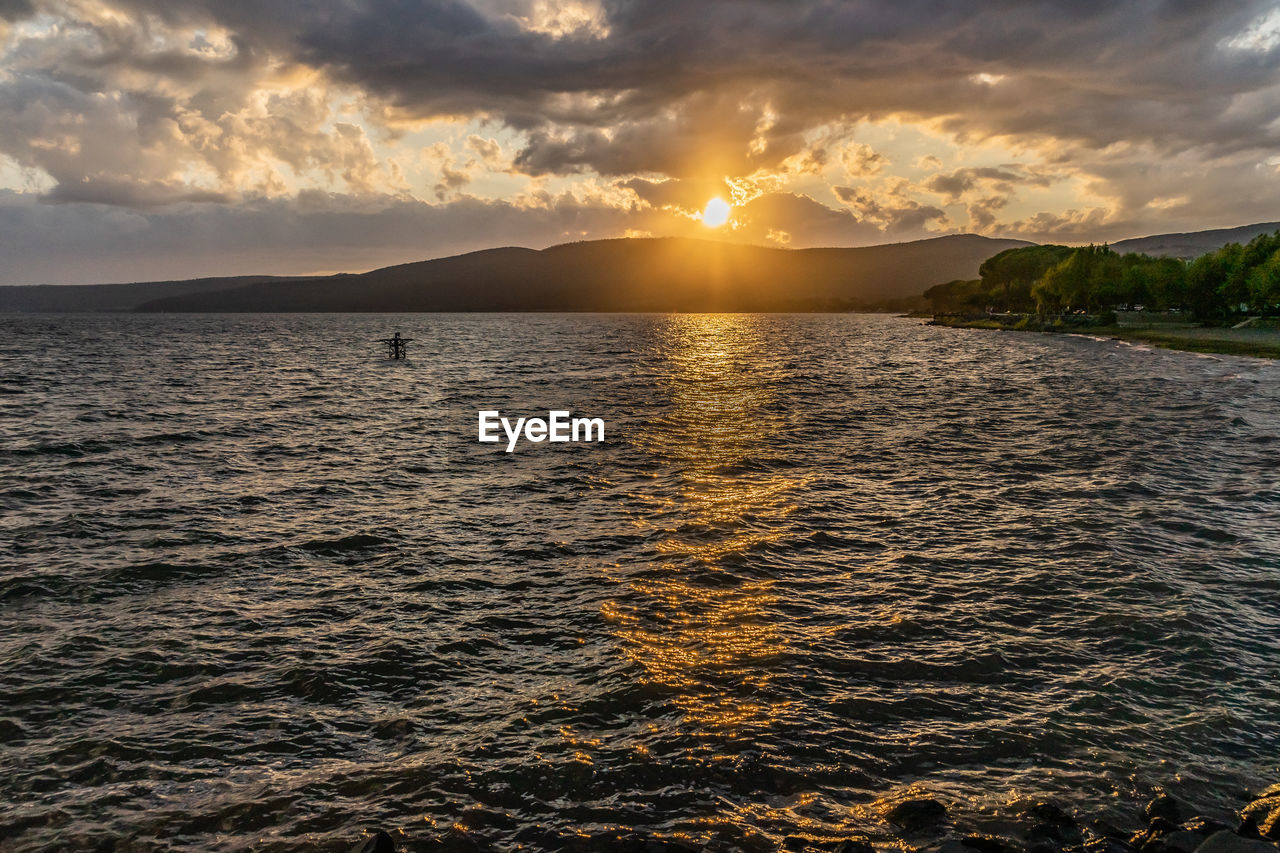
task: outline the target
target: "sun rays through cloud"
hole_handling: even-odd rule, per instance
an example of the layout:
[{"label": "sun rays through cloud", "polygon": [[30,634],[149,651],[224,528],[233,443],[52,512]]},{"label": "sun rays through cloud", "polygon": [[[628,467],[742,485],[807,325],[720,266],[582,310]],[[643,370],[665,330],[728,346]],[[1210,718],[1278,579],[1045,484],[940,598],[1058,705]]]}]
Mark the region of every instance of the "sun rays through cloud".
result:
[{"label": "sun rays through cloud", "polygon": [[[322,3],[306,15],[289,4],[225,4],[199,0],[27,0],[0,5],[0,209],[12,224],[3,240],[26,248],[23,261],[3,273],[9,282],[85,280],[112,245],[137,257],[146,235],[197,226],[244,251],[274,264],[312,247],[318,268],[343,267],[324,223],[339,216],[370,262],[471,248],[477,220],[494,223],[484,240],[535,245],[631,233],[691,235],[763,244],[854,246],[962,232],[1040,240],[1093,241],[1278,218],[1280,90],[1273,82],[1280,53],[1274,4],[1262,2],[1164,7],[1158,17],[1121,3],[1082,13],[1067,3],[960,4],[928,17],[895,7],[731,3],[719,0],[679,7],[642,0],[463,0],[419,7],[379,0]],[[74,251],[56,251],[46,235],[51,222],[65,229]],[[269,209],[294,224],[264,231],[258,219]]]}]

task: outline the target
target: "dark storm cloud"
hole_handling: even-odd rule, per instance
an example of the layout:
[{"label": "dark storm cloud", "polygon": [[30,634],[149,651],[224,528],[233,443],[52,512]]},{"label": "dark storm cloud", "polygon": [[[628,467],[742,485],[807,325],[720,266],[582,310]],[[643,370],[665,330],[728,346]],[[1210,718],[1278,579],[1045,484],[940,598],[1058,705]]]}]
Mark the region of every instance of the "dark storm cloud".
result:
[{"label": "dark storm cloud", "polygon": [[[772,104],[780,119],[770,136],[782,138],[816,122],[839,117],[900,112],[947,117],[957,131],[1059,136],[1097,146],[1144,139],[1168,147],[1203,145],[1232,149],[1275,144],[1277,136],[1268,124],[1280,114],[1280,100],[1273,91],[1278,53],[1224,48],[1275,4],[1240,0],[1210,4],[1182,2],[809,2],[614,0],[605,4],[608,37],[558,39],[523,30],[508,18],[488,16],[462,1],[422,4],[403,0],[350,2],[315,25],[298,28],[290,45],[295,56],[422,115],[463,112],[491,112],[521,127],[536,128],[563,122],[583,128],[696,116],[699,98],[714,93]],[[606,141],[580,136],[566,158],[563,145],[535,136],[525,161],[573,167],[643,159],[648,140],[639,132]],[[575,109],[564,95],[619,95],[591,110]],[[1233,99],[1255,93],[1256,101],[1246,112],[1233,111]],[[978,73],[1006,76],[993,85],[971,79]]]},{"label": "dark storm cloud", "polygon": [[[820,182],[823,163],[843,163],[850,186],[805,190],[836,207],[793,192],[772,192],[739,209],[745,235],[794,244],[853,244],[962,226],[931,201],[967,208],[970,228],[1048,238],[1100,239],[1274,218],[1280,199],[1274,154],[1280,147],[1280,38],[1274,0],[1104,2],[1100,0],[894,0],[559,0],[590,24],[538,19],[552,4],[506,0],[0,0],[0,162],[12,186],[31,178],[55,204],[32,209],[23,195],[24,224],[47,217],[91,245],[123,220],[157,235],[144,249],[162,254],[162,238],[200,252],[175,223],[233,246],[260,271],[275,247],[307,268],[353,266],[336,260],[327,226],[334,218],[306,207],[296,188],[318,185],[384,206],[385,221],[366,211],[347,223],[353,235],[396,255],[399,228],[432,232],[408,257],[497,242],[541,243],[666,226],[601,202],[529,208],[466,199],[432,206],[379,194],[406,191],[448,199],[484,182],[456,162],[406,188],[360,126],[330,116],[328,104],[342,98],[357,102],[372,135],[383,129],[391,140],[414,118],[482,119],[496,136],[484,168],[544,177],[580,174],[616,180],[652,205],[696,209],[729,178],[771,173],[789,178],[763,188],[794,190],[796,173]],[[903,157],[890,147],[883,155],[851,137],[855,121],[886,118],[926,121],[964,145],[994,137],[1042,166],[973,167],[957,156],[949,168],[903,188],[885,168]],[[1080,209],[1031,213],[1015,203],[1022,188],[1053,186],[1066,176],[1074,180]],[[272,211],[294,229],[272,227],[258,198],[291,196]],[[292,235],[312,241],[325,261],[306,262]],[[50,235],[19,246],[53,245]]]},{"label": "dark storm cloud", "polygon": [[34,14],[34,7],[31,0],[0,0],[0,19],[12,20],[16,20],[27,17]]},{"label": "dark storm cloud", "polygon": [[[530,174],[565,174],[588,170],[611,177],[649,172],[680,176],[744,174],[778,159],[778,153],[752,155],[746,143],[753,135],[759,118],[754,110],[743,110],[739,98],[722,93],[700,93],[691,95],[681,109],[645,120],[626,120],[606,128],[579,126],[563,133],[537,129],[529,133],[525,147],[515,156],[514,166]],[[800,140],[797,134],[786,153],[797,152]]]},{"label": "dark storm cloud", "polygon": [[186,202],[228,202],[234,200],[234,196],[228,193],[194,189],[160,182],[111,180],[87,180],[76,183],[60,183],[44,196],[44,200],[53,203],[66,203],[85,202],[145,209]]},{"label": "dark storm cloud", "polygon": [[[214,22],[234,33],[242,59],[267,51],[316,67],[415,116],[486,114],[534,133],[520,160],[534,170],[685,168],[652,140],[666,129],[706,131],[705,111],[732,123],[723,134],[741,147],[761,106],[768,101],[778,118],[765,135],[781,156],[793,152],[798,131],[833,118],[904,113],[946,119],[955,132],[1059,137],[1098,147],[1142,140],[1175,150],[1196,145],[1225,150],[1271,146],[1280,140],[1270,124],[1280,113],[1275,83],[1280,51],[1225,48],[1275,5],[1254,0],[1212,3],[1172,2],[923,2],[710,0],[694,3],[659,0],[608,0],[602,7],[607,37],[578,34],[561,38],[523,28],[514,16],[496,11],[521,5],[451,0],[346,0],[251,3],[238,0],[104,0],[108,5],[173,23]],[[126,44],[104,62],[136,62]],[[621,125],[629,131],[607,139],[592,132]],[[974,80],[978,73],[1005,77],[994,84]],[[731,100],[742,115],[735,120],[723,105]]]},{"label": "dark storm cloud", "polygon": [[1006,194],[1012,192],[1015,185],[1025,185],[1047,187],[1052,183],[1048,176],[1017,166],[1007,167],[965,167],[952,172],[935,174],[924,182],[924,188],[946,196],[953,201],[981,184],[992,185],[998,190]]}]

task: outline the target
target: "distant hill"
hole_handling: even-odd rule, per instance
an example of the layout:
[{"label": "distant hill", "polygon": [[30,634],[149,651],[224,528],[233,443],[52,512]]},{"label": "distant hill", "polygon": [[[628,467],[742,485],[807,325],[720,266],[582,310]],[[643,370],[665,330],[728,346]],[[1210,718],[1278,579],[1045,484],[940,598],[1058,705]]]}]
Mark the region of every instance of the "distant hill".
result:
[{"label": "distant hill", "polygon": [[[980,262],[1006,249],[1033,244],[1024,241],[968,235],[950,236],[870,247],[791,250],[679,238],[615,239],[566,244],[545,249],[501,248],[378,269],[367,273],[314,277],[246,276],[121,284],[0,286],[0,312],[208,312],[541,311],[722,311],[811,310],[909,306],[927,288],[950,280],[975,278]],[[1116,251],[1187,258],[1280,229],[1280,221],[1233,228],[1135,238],[1111,244]]]},{"label": "distant hill", "polygon": [[187,280],[116,284],[82,285],[40,285],[0,287],[0,312],[51,313],[76,312],[127,312],[135,310],[144,303],[161,297],[190,295],[267,282],[300,281],[310,279],[267,276],[241,276]]},{"label": "distant hill", "polygon": [[618,239],[567,244],[540,250],[502,248],[379,269],[363,274],[301,280],[264,280],[162,296],[141,304],[137,310],[153,312],[344,312],[459,311],[746,311],[868,307],[921,294],[928,287],[947,280],[976,276],[981,261],[1005,249],[1030,244],[1023,241],[991,239],[975,235],[955,235],[912,242],[859,248],[789,250],[680,238]]},{"label": "distant hill", "polygon": [[1125,240],[1112,244],[1110,248],[1121,253],[1140,253],[1152,256],[1191,259],[1231,243],[1243,244],[1260,234],[1271,233],[1280,230],[1280,222],[1269,222],[1231,228],[1194,232],[1165,234]]}]

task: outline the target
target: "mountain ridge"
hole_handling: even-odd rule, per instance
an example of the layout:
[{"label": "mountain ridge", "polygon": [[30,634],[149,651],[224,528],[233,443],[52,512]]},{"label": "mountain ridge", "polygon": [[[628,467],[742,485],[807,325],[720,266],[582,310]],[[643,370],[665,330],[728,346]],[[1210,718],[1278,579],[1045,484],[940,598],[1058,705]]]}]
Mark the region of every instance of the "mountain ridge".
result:
[{"label": "mountain ridge", "polygon": [[312,276],[283,276],[248,275],[224,277],[203,277],[194,279],[150,281],[146,282],[63,285],[42,284],[0,286],[0,312],[36,313],[99,312],[103,313],[132,311],[144,302],[156,298],[225,289],[254,282],[312,280]]},{"label": "mountain ridge", "polygon": [[177,295],[140,303],[138,310],[148,312],[198,311],[745,311],[843,309],[914,297],[939,280],[975,275],[982,260],[1004,249],[1030,244],[1024,241],[992,239],[976,235],[950,235],[926,240],[847,249],[784,249],[684,238],[622,238],[561,244],[541,250],[503,247],[438,259],[407,263],[363,273],[298,282],[256,282],[225,290]]},{"label": "mountain ridge", "polygon": [[[908,306],[929,287],[949,280],[973,278],[981,261],[1006,249],[1034,243],[969,234],[952,235],[865,247],[789,249],[683,237],[617,238],[561,243],[541,250],[505,245],[462,254],[397,264],[364,272],[314,276],[239,276],[92,285],[33,285],[0,287],[0,312],[414,311],[696,311],[827,310]],[[1232,242],[1246,242],[1255,235],[1280,229],[1280,221],[1221,229],[1151,235],[1111,243],[1116,251],[1190,258]]]},{"label": "mountain ridge", "polygon": [[1280,222],[1267,222],[1234,227],[1190,232],[1174,232],[1127,239],[1110,244],[1112,249],[1121,253],[1131,252],[1163,257],[1172,257],[1189,260],[1233,242],[1242,244],[1261,234],[1274,232],[1280,229]]}]

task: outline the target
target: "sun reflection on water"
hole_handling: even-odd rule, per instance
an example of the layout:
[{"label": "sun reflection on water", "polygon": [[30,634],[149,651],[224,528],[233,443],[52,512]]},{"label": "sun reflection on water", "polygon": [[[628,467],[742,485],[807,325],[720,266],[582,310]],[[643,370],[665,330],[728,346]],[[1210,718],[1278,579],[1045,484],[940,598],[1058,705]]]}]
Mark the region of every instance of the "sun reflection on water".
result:
[{"label": "sun reflection on water", "polygon": [[793,494],[802,482],[770,471],[785,449],[781,445],[783,419],[775,407],[776,388],[784,372],[766,342],[760,319],[749,315],[681,315],[664,320],[657,346],[669,370],[664,382],[672,405],[641,437],[643,449],[661,459],[668,474],[657,481],[664,499],[649,502],[652,511],[636,520],[641,526],[662,532],[653,565],[627,579],[629,594],[605,607],[605,615],[615,624],[628,658],[643,667],[647,681],[670,692],[688,727],[727,735],[770,724],[786,704],[770,695],[771,663],[785,652],[785,642],[770,614],[777,602],[776,581],[767,553],[770,545],[786,535],[785,517],[794,509]]}]

